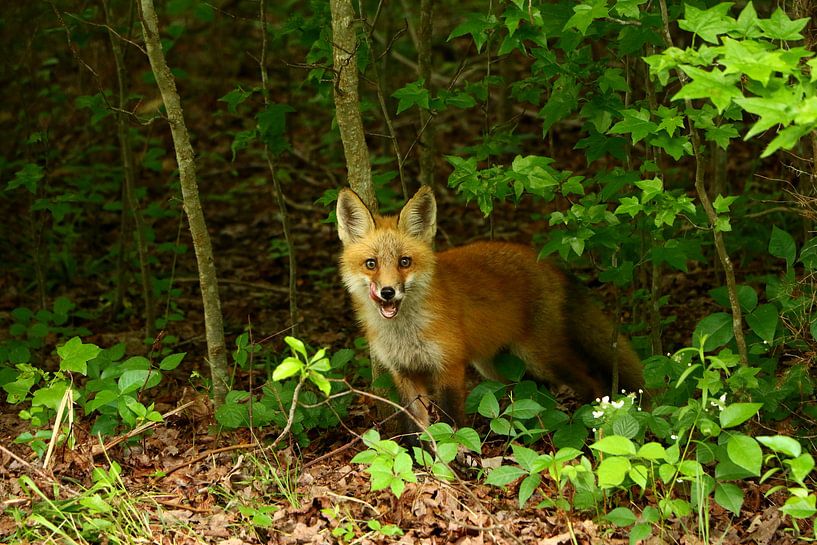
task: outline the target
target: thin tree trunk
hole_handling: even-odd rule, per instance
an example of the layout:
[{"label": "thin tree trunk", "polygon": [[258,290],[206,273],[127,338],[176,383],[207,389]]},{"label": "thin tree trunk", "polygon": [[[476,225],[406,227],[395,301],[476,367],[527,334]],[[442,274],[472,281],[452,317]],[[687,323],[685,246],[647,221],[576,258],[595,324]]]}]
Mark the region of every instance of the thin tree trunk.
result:
[{"label": "thin tree trunk", "polygon": [[[292,239],[289,218],[286,201],[280,181],[275,172],[275,158],[269,148],[265,143],[265,155],[267,164],[273,184],[273,193],[277,203],[281,217],[282,228],[285,241],[288,250],[289,268],[289,303],[290,309],[291,335],[297,336],[299,317],[297,299],[297,284],[296,279],[297,263],[294,243]],[[262,28],[262,41],[260,61],[260,70],[262,81],[262,93],[265,106],[269,106],[268,74],[266,69],[267,39],[266,0],[260,0],[260,16]]]},{"label": "thin tree trunk", "polygon": [[370,160],[359,107],[357,56],[357,41],[355,29],[355,15],[351,0],[330,0],[330,8],[332,16],[333,46],[333,64],[335,75],[334,98],[336,110],[336,117],[341,136],[347,166],[349,186],[354,190],[371,212],[376,213],[378,209],[372,181]]},{"label": "thin tree trunk", "polygon": [[191,145],[174,79],[167,64],[161,47],[158,26],[153,0],[140,0],[140,14],[147,53],[165,106],[175,148],[183,200],[196,257],[203,303],[209,363],[213,386],[213,396],[216,408],[223,404],[228,388],[228,371],[222,318],[216,271],[211,243],[198,193],[194,152]]},{"label": "thin tree trunk", "polygon": [[[107,0],[101,0],[117,73],[118,99],[118,110],[116,114],[117,133],[119,142],[124,175],[123,180],[123,227],[127,224],[126,214],[132,215],[135,231],[138,257],[140,266],[140,277],[144,304],[145,334],[148,339],[153,339],[155,332],[155,307],[152,288],[150,282],[150,271],[144,222],[135,192],[135,168],[132,147],[128,127],[124,114],[127,92],[127,80],[123,52],[118,38],[114,33]],[[122,232],[120,236],[125,237],[129,233]],[[122,282],[124,278],[124,274],[117,279]],[[121,247],[124,253],[125,243]],[[120,255],[120,259],[124,260],[124,255]]]},{"label": "thin tree trunk", "polygon": [[[734,271],[731,260],[726,250],[723,233],[716,228],[717,216],[707,192],[705,181],[705,160],[699,133],[694,127],[691,120],[688,120],[690,136],[696,165],[695,172],[695,189],[713,231],[713,236],[717,253],[724,272],[732,315],[733,329],[740,360],[743,365],[748,365],[748,352],[743,330],[742,313],[737,294],[737,288]],[[659,3],[662,15],[664,37],[667,47],[673,47],[672,38],[669,29],[669,18],[667,9],[666,0],[660,0]],[[681,85],[687,84],[687,76],[682,70],[676,69]],[[691,101],[687,98],[686,103],[687,108],[691,109]]]},{"label": "thin tree trunk", "polygon": [[[424,87],[430,91],[432,87],[431,74],[431,45],[433,33],[433,14],[434,0],[420,0],[420,15],[417,44],[419,77],[424,80]],[[431,113],[420,107],[419,115],[420,119],[419,164],[420,170],[419,178],[422,184],[434,187],[435,177],[435,127],[431,119]]]}]

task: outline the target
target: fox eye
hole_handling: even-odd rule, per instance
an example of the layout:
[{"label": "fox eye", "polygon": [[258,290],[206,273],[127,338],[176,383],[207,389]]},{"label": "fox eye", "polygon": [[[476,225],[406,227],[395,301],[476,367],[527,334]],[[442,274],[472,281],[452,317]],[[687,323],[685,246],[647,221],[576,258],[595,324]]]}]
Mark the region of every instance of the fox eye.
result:
[{"label": "fox eye", "polygon": [[412,261],[410,257],[406,256],[404,256],[399,259],[399,266],[402,268],[407,268],[411,265]]},{"label": "fox eye", "polygon": [[373,258],[368,258],[364,263],[365,267],[370,270],[374,270],[377,266],[377,260]]}]

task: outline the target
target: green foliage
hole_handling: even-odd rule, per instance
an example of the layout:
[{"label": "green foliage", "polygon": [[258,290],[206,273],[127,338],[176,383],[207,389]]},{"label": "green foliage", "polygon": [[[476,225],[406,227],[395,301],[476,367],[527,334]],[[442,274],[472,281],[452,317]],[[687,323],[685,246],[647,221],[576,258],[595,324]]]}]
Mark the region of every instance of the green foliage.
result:
[{"label": "green foliage", "polygon": [[[338,425],[339,419],[345,415],[351,399],[342,379],[351,369],[350,363],[357,358],[355,350],[343,349],[328,357],[326,349],[320,349],[310,354],[310,348],[300,339],[287,336],[285,340],[291,354],[275,364],[264,358],[261,363],[267,369],[270,379],[262,386],[260,396],[236,388],[228,392],[225,404],[218,409],[215,416],[219,423],[228,428],[251,427],[273,425],[283,430],[291,419],[290,432],[304,445],[309,443],[308,432],[314,429],[330,429]],[[249,343],[249,335],[245,333],[237,338],[233,358],[240,368],[248,370],[256,366],[255,355],[260,353],[261,345]]]},{"label": "green foliage", "polygon": [[[159,422],[163,419],[150,403],[145,405],[140,399],[143,392],[159,385],[163,377],[162,371],[171,371],[181,363],[185,353],[171,354],[163,358],[157,366],[149,360],[140,356],[124,359],[125,349],[123,343],[104,350],[93,344],[83,343],[79,337],[73,337],[56,349],[60,361],[58,370],[53,372],[46,371],[27,362],[18,363],[4,375],[9,379],[1,382],[8,403],[25,406],[18,414],[23,420],[30,421],[34,430],[21,433],[14,442],[28,444],[40,457],[45,453],[47,442],[53,437],[50,430],[34,431],[38,428],[48,427],[54,418],[65,411],[74,411],[75,402],[82,409],[85,417],[96,417],[90,432],[105,436],[117,433],[123,429],[131,430],[146,422]],[[70,430],[61,421],[56,423],[59,434],[57,440],[64,441]]]},{"label": "green foliage", "polygon": [[[27,474],[20,478],[20,488],[32,501],[32,511],[25,519],[26,524],[19,524],[14,537],[22,541],[37,542],[58,541],[68,543],[98,543],[101,534],[114,543],[128,543],[137,540],[149,541],[153,539],[149,517],[151,512],[158,507],[155,502],[145,497],[137,497],[131,494],[122,479],[122,469],[118,463],[112,461],[108,469],[96,467],[91,474],[92,485],[67,499],[60,499],[60,487],[55,484],[53,490],[43,491]],[[25,514],[15,509],[15,518],[22,520]]]}]

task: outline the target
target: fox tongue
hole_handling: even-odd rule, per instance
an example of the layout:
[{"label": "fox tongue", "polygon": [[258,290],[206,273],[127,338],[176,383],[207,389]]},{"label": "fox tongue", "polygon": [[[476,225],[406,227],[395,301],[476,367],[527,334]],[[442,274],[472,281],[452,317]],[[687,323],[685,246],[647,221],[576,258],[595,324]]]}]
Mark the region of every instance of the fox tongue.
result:
[{"label": "fox tongue", "polygon": [[397,314],[398,308],[395,302],[391,301],[387,302],[381,302],[380,307],[380,312],[383,317],[389,319],[393,318]]},{"label": "fox tongue", "polygon": [[399,309],[398,302],[394,300],[387,301],[382,299],[378,294],[375,283],[370,283],[370,298],[379,305],[380,314],[386,319],[390,319],[395,317]]}]

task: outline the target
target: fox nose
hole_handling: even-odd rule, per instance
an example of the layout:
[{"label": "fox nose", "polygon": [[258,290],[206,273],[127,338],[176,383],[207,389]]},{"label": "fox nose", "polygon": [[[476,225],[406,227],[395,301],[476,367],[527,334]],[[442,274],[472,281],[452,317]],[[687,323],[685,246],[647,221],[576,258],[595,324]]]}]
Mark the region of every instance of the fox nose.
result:
[{"label": "fox nose", "polygon": [[392,287],[387,286],[380,289],[380,295],[383,300],[388,301],[394,298],[396,293],[395,289]]}]

